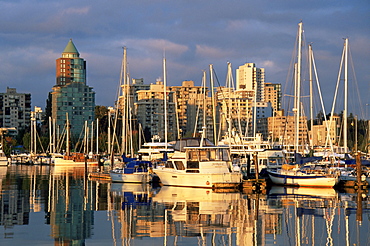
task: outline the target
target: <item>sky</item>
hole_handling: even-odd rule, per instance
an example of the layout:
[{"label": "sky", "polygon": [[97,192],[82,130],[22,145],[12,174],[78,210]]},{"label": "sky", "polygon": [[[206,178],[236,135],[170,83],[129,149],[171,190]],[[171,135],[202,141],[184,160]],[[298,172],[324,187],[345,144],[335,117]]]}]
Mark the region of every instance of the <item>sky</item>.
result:
[{"label": "sky", "polygon": [[[265,82],[282,83],[284,95],[290,94],[292,70],[298,23],[303,22],[305,44],[311,43],[313,48],[317,73],[325,104],[325,112],[330,112],[338,77],[343,46],[345,37],[349,39],[350,54],[349,71],[349,110],[362,118],[370,119],[370,4],[369,0],[313,0],[309,1],[285,0],[261,0],[257,1],[215,0],[208,1],[194,0],[137,0],[133,1],[115,0],[106,1],[96,0],[65,1],[47,0],[0,0],[0,92],[5,92],[7,87],[15,88],[22,93],[31,93],[33,106],[45,107],[48,94],[56,83],[55,73],[55,60],[59,58],[71,37],[80,54],[87,62],[87,84],[92,87],[96,93],[96,105],[112,106],[117,97],[121,64],[123,51],[122,47],[127,47],[128,69],[131,78],[143,78],[145,84],[155,83],[157,79],[163,77],[162,58],[166,57],[168,85],[180,85],[183,80],[193,80],[196,85],[201,85],[202,70],[209,71],[209,65],[213,64],[218,84],[224,86],[226,82],[227,63],[231,62],[233,70],[248,62],[255,63],[257,67],[265,69]],[[336,111],[340,112],[343,104],[343,91],[340,84]],[[315,107],[316,111],[322,110],[319,101],[315,98]],[[307,98],[308,92],[301,93]],[[301,71],[308,71],[307,66]]]}]

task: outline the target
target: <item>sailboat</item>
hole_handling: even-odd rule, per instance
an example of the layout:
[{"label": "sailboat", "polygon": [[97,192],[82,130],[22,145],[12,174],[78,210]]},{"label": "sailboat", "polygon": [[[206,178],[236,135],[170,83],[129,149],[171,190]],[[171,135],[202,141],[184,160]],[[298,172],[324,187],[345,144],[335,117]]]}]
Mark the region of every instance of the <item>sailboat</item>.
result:
[{"label": "sailboat", "polygon": [[[146,183],[150,181],[150,172],[152,165],[150,161],[142,160],[137,160],[137,158],[128,158],[123,154],[122,154],[123,160],[120,164],[122,166],[112,169],[109,173],[110,177],[113,182],[136,183]],[[132,126],[127,122],[131,120],[130,115],[130,111],[129,109],[130,105],[128,93],[129,85],[129,81],[127,73],[127,50],[124,46],[124,51],[122,65],[121,80],[123,76],[123,86],[121,82],[123,90],[123,104],[124,106],[122,118],[127,120],[123,121],[122,140],[122,153],[128,153],[126,151],[128,148],[128,142],[131,143],[131,153],[133,153],[132,144],[132,137],[130,131]],[[129,141],[127,141],[127,137],[129,137]]]},{"label": "sailboat", "polygon": [[[64,154],[58,154],[54,153],[52,163],[56,166],[67,166],[80,167],[84,167],[84,165],[95,166],[97,166],[100,161],[103,161],[99,159],[98,160],[98,156],[94,156],[91,151],[88,155],[84,153],[75,152],[71,153],[70,151],[69,140],[69,127],[68,112],[66,115],[66,153]],[[85,122],[85,137],[84,142],[85,146],[88,146],[88,141],[87,143],[88,135],[87,136],[88,132],[87,122]]]},{"label": "sailboat", "polygon": [[[279,185],[301,186],[320,187],[331,187],[335,186],[338,182],[338,173],[330,169],[324,168],[320,166],[313,166],[300,167],[299,164],[293,165],[284,164],[282,167],[275,170],[269,169],[267,171],[270,178],[273,183]],[[300,97],[301,69],[301,59],[302,47],[303,25],[301,21],[298,26],[298,52],[296,68],[295,75],[295,94],[294,96],[295,100],[294,104],[295,108],[294,109],[296,122],[295,133],[295,150],[299,152],[299,127],[301,106]]]}]

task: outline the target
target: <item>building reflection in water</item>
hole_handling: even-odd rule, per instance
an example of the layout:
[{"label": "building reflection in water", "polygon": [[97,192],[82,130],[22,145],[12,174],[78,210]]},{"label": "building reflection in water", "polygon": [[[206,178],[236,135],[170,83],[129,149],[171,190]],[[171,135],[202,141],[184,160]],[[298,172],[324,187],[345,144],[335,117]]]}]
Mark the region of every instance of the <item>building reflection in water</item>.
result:
[{"label": "building reflection in water", "polygon": [[54,238],[54,245],[84,245],[85,239],[92,237],[92,231],[94,223],[94,219],[93,215],[94,207],[95,193],[88,191],[92,189],[88,185],[84,169],[70,169],[60,170],[59,166],[58,169],[53,170],[55,175],[51,175],[50,184],[50,201],[48,209],[49,219],[51,227],[51,237]]},{"label": "building reflection in water", "polygon": [[0,197],[0,226],[3,226],[5,230],[4,238],[12,238],[13,236],[12,228],[16,225],[28,225],[29,223],[30,206],[29,199],[29,192],[22,188],[29,186],[29,180],[25,180],[20,177],[14,175],[12,179],[8,180],[9,179],[5,180],[7,173],[7,166],[2,166],[0,169],[0,186],[1,190]]},{"label": "building reflection in water", "polygon": [[112,183],[108,181],[97,181],[88,179],[84,169],[62,169],[58,167],[38,166],[9,166],[0,170],[1,187],[0,202],[0,222],[4,230],[4,238],[16,240],[19,235],[15,234],[14,226],[21,226],[31,233],[40,225],[29,219],[32,213],[46,213],[44,223],[50,225],[46,240],[53,240],[55,245],[84,245],[87,240],[95,240],[103,232],[108,245],[140,245],[142,240],[153,240],[152,245],[306,245],[339,245],[344,243],[348,245],[369,245],[368,231],[370,216],[369,194],[367,190],[362,191],[354,190],[337,191],[333,189],[273,187],[264,194],[259,194],[236,192],[217,192],[210,189],[186,188],[166,186],[160,187],[138,184]]}]

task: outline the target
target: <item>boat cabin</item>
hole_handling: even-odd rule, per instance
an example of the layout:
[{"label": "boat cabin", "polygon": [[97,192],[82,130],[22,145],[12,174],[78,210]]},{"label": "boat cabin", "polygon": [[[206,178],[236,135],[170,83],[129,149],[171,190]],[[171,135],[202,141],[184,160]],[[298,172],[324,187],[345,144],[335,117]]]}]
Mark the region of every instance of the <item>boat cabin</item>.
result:
[{"label": "boat cabin", "polygon": [[211,146],[207,147],[185,147],[182,155],[175,155],[165,163],[165,167],[174,169],[178,170],[182,170],[187,173],[212,173],[219,172],[221,173],[230,172],[230,166],[231,162],[229,153],[229,149],[226,147],[222,147]]}]

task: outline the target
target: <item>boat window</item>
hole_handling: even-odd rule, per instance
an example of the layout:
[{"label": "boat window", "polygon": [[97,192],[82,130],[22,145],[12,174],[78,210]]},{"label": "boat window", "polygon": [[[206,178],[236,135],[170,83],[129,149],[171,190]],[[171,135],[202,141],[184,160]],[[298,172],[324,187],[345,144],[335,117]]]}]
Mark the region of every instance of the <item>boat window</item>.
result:
[{"label": "boat window", "polygon": [[177,170],[185,170],[185,168],[182,162],[183,161],[174,161],[175,167],[176,165]]},{"label": "boat window", "polygon": [[282,164],[282,160],[279,158],[269,158],[269,164],[272,165],[281,165]]},{"label": "boat window", "polygon": [[209,161],[209,151],[205,150],[200,150],[199,153],[200,161]]},{"label": "boat window", "polygon": [[218,154],[216,150],[210,150],[209,152],[210,156],[210,160],[213,161],[218,160],[219,159],[217,154]]},{"label": "boat window", "polygon": [[222,160],[225,161],[230,161],[230,158],[229,153],[227,149],[220,149],[222,154]]},{"label": "boat window", "polygon": [[173,170],[174,166],[173,168],[173,163],[169,161],[165,162],[165,167],[168,168],[172,168]]},{"label": "boat window", "polygon": [[188,159],[191,161],[198,161],[198,153],[199,155],[198,151],[189,151],[188,154]]},{"label": "boat window", "polygon": [[196,169],[199,169],[199,162],[197,161],[189,161],[187,162],[187,166],[188,170],[190,168]]},{"label": "boat window", "polygon": [[185,203],[183,202],[178,202],[177,204],[176,202],[174,209],[172,210],[183,210],[185,207]]},{"label": "boat window", "polygon": [[174,149],[178,151],[184,151],[184,147],[186,147],[186,141],[182,140],[180,140],[176,142]]}]

